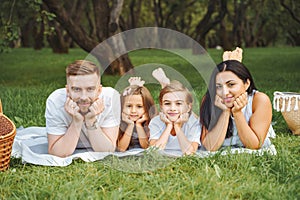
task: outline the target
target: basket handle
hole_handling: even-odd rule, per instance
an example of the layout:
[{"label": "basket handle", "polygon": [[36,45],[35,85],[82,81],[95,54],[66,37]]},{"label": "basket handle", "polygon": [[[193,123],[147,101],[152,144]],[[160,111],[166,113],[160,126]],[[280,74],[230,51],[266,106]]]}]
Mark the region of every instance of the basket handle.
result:
[{"label": "basket handle", "polygon": [[4,113],[3,112],[2,107],[2,103],[0,98],[0,114]]}]

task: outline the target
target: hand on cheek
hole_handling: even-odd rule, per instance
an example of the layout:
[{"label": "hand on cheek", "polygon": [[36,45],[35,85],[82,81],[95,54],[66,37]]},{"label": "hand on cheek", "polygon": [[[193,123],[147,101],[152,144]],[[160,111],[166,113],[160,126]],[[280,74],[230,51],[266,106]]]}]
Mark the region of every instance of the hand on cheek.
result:
[{"label": "hand on cheek", "polygon": [[143,114],[141,118],[136,121],[137,124],[141,124],[147,120],[148,120],[148,118],[146,114]]},{"label": "hand on cheek", "polygon": [[172,124],[172,123],[168,118],[163,112],[160,112],[159,115],[160,115],[160,119],[165,123],[168,125],[168,124]]},{"label": "hand on cheek", "polygon": [[74,118],[79,121],[83,120],[83,117],[80,112],[80,109],[76,103],[77,102],[75,102],[69,97],[67,97],[67,99],[65,103],[64,107],[67,113],[71,115]]},{"label": "hand on cheek", "polygon": [[215,101],[215,106],[216,106],[222,110],[228,110],[229,109],[224,103],[221,97],[217,95],[216,94]]},{"label": "hand on cheek", "polygon": [[89,111],[85,116],[85,121],[90,120],[95,120],[96,115],[98,115],[102,113],[104,109],[104,104],[103,99],[97,99],[97,100],[93,102],[91,106],[89,107]]},{"label": "hand on cheek", "polygon": [[248,103],[247,92],[244,93],[240,95],[240,96],[236,98],[233,104],[232,110],[231,108],[232,113],[235,113],[241,111],[247,104]]}]

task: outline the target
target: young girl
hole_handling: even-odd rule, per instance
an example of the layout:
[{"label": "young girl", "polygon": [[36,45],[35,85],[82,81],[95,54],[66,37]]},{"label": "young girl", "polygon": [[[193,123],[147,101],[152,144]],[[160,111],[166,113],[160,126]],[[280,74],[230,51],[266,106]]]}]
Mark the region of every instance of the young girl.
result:
[{"label": "young girl", "polygon": [[202,101],[200,111],[200,121],[202,125],[201,142],[206,149],[214,152],[223,146],[238,146],[253,149],[258,149],[264,146],[270,145],[269,136],[274,136],[275,134],[271,126],[272,112],[272,106],[269,98],[266,94],[257,91],[252,76],[246,67],[241,63],[242,55],[242,50],[239,48],[232,52],[225,52],[223,56],[224,61],[217,66],[212,73],[208,89]]},{"label": "young girl", "polygon": [[[192,154],[197,150],[200,143],[200,133],[201,129],[200,126],[199,121],[195,115],[192,111],[192,107],[193,99],[191,94],[186,87],[183,86],[179,81],[173,81],[166,85],[161,91],[159,97],[160,108],[161,110],[160,115],[155,117],[151,120],[149,125],[150,133],[150,145],[158,147],[161,149],[168,149],[181,150],[183,154]],[[161,83],[161,79],[157,81]]]},{"label": "young girl", "polygon": [[144,82],[138,77],[132,77],[128,80],[131,85],[126,88],[121,96],[121,110],[122,114],[121,117],[121,121],[119,133],[119,137],[117,145],[119,151],[125,151],[129,148],[148,148],[149,144],[148,142],[149,136],[149,131],[148,126],[149,122],[157,113],[155,106],[154,101],[151,94],[147,88],[143,86]]}]

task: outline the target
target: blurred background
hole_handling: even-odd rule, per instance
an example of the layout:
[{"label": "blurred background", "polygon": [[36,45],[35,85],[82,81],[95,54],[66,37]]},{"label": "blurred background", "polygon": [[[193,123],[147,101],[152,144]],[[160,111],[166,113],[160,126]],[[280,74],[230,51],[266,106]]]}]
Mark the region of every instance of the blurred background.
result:
[{"label": "blurred background", "polygon": [[[159,27],[171,29],[187,35],[195,40],[205,48],[214,48],[226,50],[231,50],[237,46],[245,48],[258,47],[269,47],[300,46],[300,0],[294,0],[168,0],[88,0],[84,1],[80,0],[1,0],[0,7],[0,52],[8,52],[13,48],[27,47],[37,50],[44,48],[51,48],[53,53],[67,54],[70,48],[80,48],[87,52],[91,52],[94,47],[111,36],[124,31],[141,27]],[[108,73],[121,75],[120,66],[125,66],[125,72],[133,68],[128,55],[123,55],[116,62],[111,64],[116,66]],[[162,43],[169,42],[168,38],[160,38]],[[126,45],[130,45],[130,41],[126,41]],[[198,55],[202,52],[192,52]]]}]

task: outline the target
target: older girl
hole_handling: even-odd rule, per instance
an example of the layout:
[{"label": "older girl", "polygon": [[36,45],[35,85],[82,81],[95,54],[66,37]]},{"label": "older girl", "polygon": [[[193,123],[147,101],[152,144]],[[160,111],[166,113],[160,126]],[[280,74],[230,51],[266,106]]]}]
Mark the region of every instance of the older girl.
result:
[{"label": "older girl", "polygon": [[257,91],[252,77],[249,71],[241,62],[236,60],[226,52],[226,56],[231,59],[224,61],[217,66],[212,73],[208,89],[202,101],[200,111],[200,121],[202,125],[201,143],[207,150],[214,151],[218,150],[221,146],[234,146],[245,147],[251,149],[258,149],[264,146],[270,145],[269,135],[270,136],[275,134],[271,126],[272,112],[272,106],[269,98],[266,94]]},{"label": "older girl", "polygon": [[130,148],[147,148],[149,145],[148,141],[149,137],[149,132],[148,125],[150,121],[157,113],[155,106],[154,101],[148,89],[144,85],[143,87],[144,82],[138,77],[132,77],[129,79],[130,85],[126,88],[121,96],[121,111],[122,111],[120,128],[119,133],[119,137],[117,145],[119,151],[125,151]]},{"label": "older girl", "polygon": [[171,83],[166,85],[161,91],[159,97],[159,101],[161,110],[160,115],[155,117],[151,120],[149,125],[150,133],[150,145],[158,147],[161,149],[166,149],[181,150],[185,154],[192,154],[197,150],[200,143],[200,126],[199,121],[195,115],[192,111],[192,105],[193,99],[191,94],[186,87],[183,86],[180,82],[176,81],[172,81]]}]

